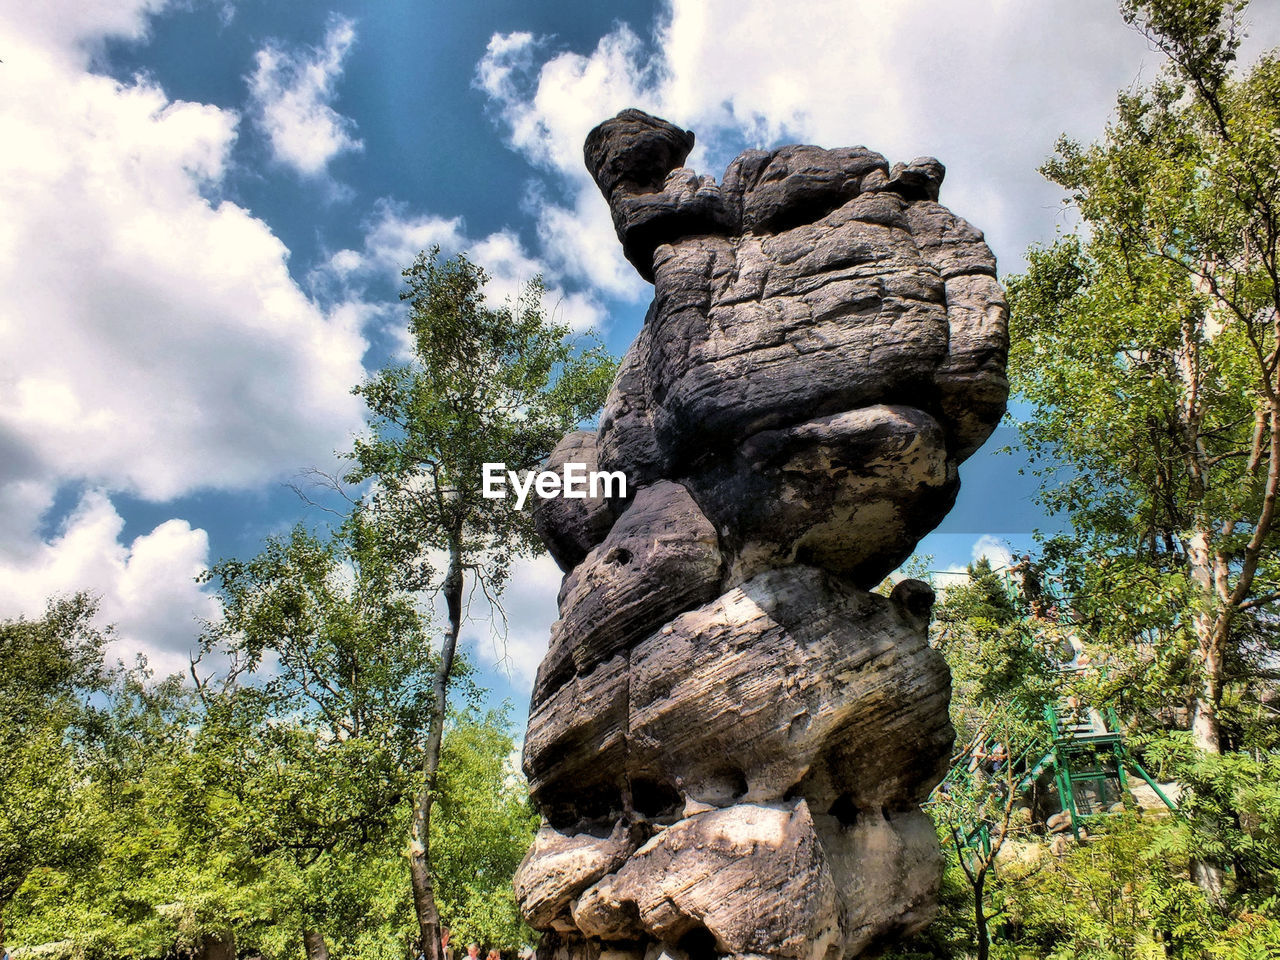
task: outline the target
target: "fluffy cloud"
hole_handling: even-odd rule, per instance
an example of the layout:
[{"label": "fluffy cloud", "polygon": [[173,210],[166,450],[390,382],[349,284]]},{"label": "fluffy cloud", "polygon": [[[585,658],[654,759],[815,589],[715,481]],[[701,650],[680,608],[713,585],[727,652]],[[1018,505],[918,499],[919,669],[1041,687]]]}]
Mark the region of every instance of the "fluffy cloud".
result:
[{"label": "fluffy cloud", "polygon": [[556,175],[568,203],[558,203],[535,187],[527,204],[537,219],[539,240],[551,264],[562,274],[587,283],[605,295],[632,300],[640,299],[647,287],[623,257],[608,212],[582,162],[581,145],[591,127],[626,106],[636,105],[657,111],[662,108],[655,92],[659,77],[643,67],[642,43],[632,30],[624,24],[603,38],[589,57],[565,51],[538,63],[545,45],[528,33],[494,34],[477,69],[475,84],[489,97],[508,132],[510,144],[538,166]]},{"label": "fluffy cloud", "polygon": [[606,296],[632,301],[648,295],[649,287],[622,254],[608,209],[594,184],[584,175],[581,182],[575,182],[571,206],[544,201],[531,201],[530,206],[536,216],[538,237],[548,265],[560,275],[571,278]]},{"label": "fluffy cloud", "polygon": [[[540,209],[540,233],[547,248],[571,251],[577,274],[605,292],[620,294],[631,277],[583,169],[579,147],[591,126],[627,106],[638,106],[695,130],[700,140],[689,164],[715,176],[743,145],[766,146],[782,140],[838,145],[865,144],[895,160],[935,154],[950,167],[943,200],[987,231],[1006,268],[1017,269],[1028,243],[1052,237],[1061,194],[1036,174],[1060,133],[1088,139],[1099,134],[1119,89],[1153,76],[1159,62],[1142,37],[1122,23],[1112,0],[1048,0],[1029,13],[1025,5],[1003,0],[923,0],[894,4],[857,0],[803,0],[789,5],[784,17],[770,0],[671,0],[649,48],[624,24],[602,39],[591,53],[551,52],[546,43],[526,33],[496,34],[477,70],[476,85],[490,97],[512,146],[548,171],[572,199],[568,206],[548,203]],[[1280,43],[1280,9],[1258,7],[1247,53]]]},{"label": "fluffy cloud", "polygon": [[25,38],[37,47],[41,54],[68,64],[82,65],[90,54],[107,38],[138,40],[147,34],[149,18],[169,5],[170,0],[44,0],[40,3],[23,5],[11,4],[8,13],[0,9],[0,22],[6,22],[7,63],[20,63],[16,49],[8,45],[9,39],[16,36]]},{"label": "fluffy cloud", "polygon": [[[92,58],[106,37],[141,39],[161,0],[56,2],[0,9],[6,82],[0,89],[0,286],[6,293],[0,305],[0,616],[38,615],[49,595],[87,589],[102,596],[102,620],[119,625],[118,653],[145,652],[162,672],[184,667],[196,616],[210,616],[213,603],[192,580],[208,563],[207,534],[176,518],[122,543],[124,525],[107,492],[122,490],[158,502],[202,488],[245,489],[327,459],[361,423],[359,402],[347,390],[362,377],[362,312],[347,305],[325,311],[300,290],[287,269],[288,251],[265,223],[220,196],[239,119],[233,111],[169,98],[155,82],[143,77],[124,83],[90,72]],[[85,483],[92,489],[50,538],[40,528],[59,487]]]},{"label": "fluffy cloud", "polygon": [[214,619],[218,603],[198,586],[194,578],[209,565],[208,535],[179,519],[169,520],[126,544],[121,542],[124,522],[103,492],[88,492],[66,519],[57,535],[14,558],[0,553],[0,609],[11,615],[40,616],[46,598],[85,590],[101,598],[98,622],[116,626],[116,636],[108,653],[131,664],[136,653],[142,653],[159,675],[186,670],[199,628],[195,618]]},{"label": "fluffy cloud", "polygon": [[462,218],[444,218],[428,214],[412,214],[402,205],[384,199],[376,205],[373,215],[364,226],[364,241],[362,250],[344,249],[330,257],[329,267],[343,278],[376,275],[386,278],[399,278],[399,272],[410,264],[418,252],[437,245],[446,250],[459,250],[466,242]]},{"label": "fluffy cloud", "polygon": [[1013,563],[1013,555],[1008,542],[998,537],[988,534],[980,537],[974,544],[972,550],[972,558],[975,563],[985,558],[994,570],[1008,569]]},{"label": "fluffy cloud", "polygon": [[526,32],[493,35],[476,72],[476,85],[492,99],[508,129],[511,144],[540,166],[565,173],[582,168],[581,145],[587,131],[604,117],[628,105],[663,108],[662,75],[652,59],[646,66],[643,44],[631,28],[623,24],[601,39],[590,56],[561,52],[538,63],[546,44]]},{"label": "fluffy cloud", "polygon": [[317,177],[324,173],[329,162],[340,153],[363,149],[363,143],[354,136],[354,122],[334,111],[331,104],[336,92],[336,83],[343,73],[343,62],[356,37],[353,21],[335,16],[330,23],[323,42],[319,47],[290,51],[273,42],[258,52],[254,71],[248,79],[255,122],[268,138],[275,158],[304,176]]},{"label": "fluffy cloud", "polygon": [[288,250],[265,224],[234,203],[216,200],[238,124],[236,114],[207,105],[169,100],[158,86],[142,78],[126,85],[86,71],[67,48],[50,49],[17,23],[7,32],[5,66],[16,81],[0,87],[0,173],[0,289],[0,364],[0,483],[82,481],[160,501],[200,487],[245,487],[326,457],[359,423],[359,403],[346,392],[360,377],[364,341],[350,312],[325,313],[300,290],[287,271]]},{"label": "fluffy cloud", "polygon": [[475,652],[479,662],[504,672],[513,683],[525,689],[531,689],[539,665],[547,650],[550,626],[558,617],[556,599],[564,575],[548,554],[536,558],[519,560],[512,567],[511,578],[501,600],[507,619],[485,603],[477,603],[471,613],[472,618],[461,638]]},{"label": "fluffy cloud", "polygon": [[313,283],[349,303],[363,303],[374,309],[368,298],[371,283],[399,282],[400,272],[413,261],[418,252],[438,245],[445,256],[464,251],[474,263],[481,265],[491,278],[486,292],[490,302],[501,303],[516,297],[527,282],[540,275],[547,281],[545,304],[551,317],[578,332],[602,326],[606,313],[594,295],[567,291],[552,279],[561,271],[528,253],[513,230],[503,229],[479,238],[470,237],[461,218],[442,218],[431,214],[413,214],[402,205],[385,200],[379,203],[366,226],[362,249],[343,249],[331,254],[326,263],[312,275]]}]

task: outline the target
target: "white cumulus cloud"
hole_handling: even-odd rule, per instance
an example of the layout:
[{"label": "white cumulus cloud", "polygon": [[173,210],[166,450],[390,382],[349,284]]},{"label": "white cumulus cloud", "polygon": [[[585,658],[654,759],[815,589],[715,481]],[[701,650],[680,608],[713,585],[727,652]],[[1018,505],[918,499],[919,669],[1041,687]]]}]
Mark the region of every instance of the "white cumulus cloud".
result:
[{"label": "white cumulus cloud", "polygon": [[339,154],[363,149],[363,142],[354,135],[355,123],[332,108],[337,82],[342,76],[344,59],[356,39],[355,24],[349,19],[335,16],[331,18],[324,40],[318,47],[290,51],[273,40],[256,54],[254,71],[248,79],[255,122],[268,138],[276,159],[306,177],[317,177],[325,172],[330,161]]},{"label": "white cumulus cloud", "polygon": [[[157,83],[142,76],[125,83],[91,72],[92,59],[108,36],[142,40],[160,0],[0,5],[5,81],[0,90],[0,342],[0,616],[39,615],[48,596],[85,589],[102,596],[102,620],[120,626],[118,653],[145,652],[162,671],[182,668],[195,631],[193,618],[210,614],[212,601],[192,580],[209,563],[207,534],[177,517],[123,543],[124,525],[110,498],[117,491],[160,502],[201,489],[251,489],[310,465],[328,466],[330,457],[362,423],[360,404],[348,389],[362,378],[363,313],[346,305],[324,310],[301,290],[288,272],[288,250],[263,221],[221,197],[240,117],[216,106],[171,99]],[[51,537],[40,527],[59,490],[71,484],[91,489]]]},{"label": "white cumulus cloud", "polygon": [[485,293],[491,303],[500,304],[516,298],[525,285],[539,275],[545,279],[544,304],[550,317],[577,333],[602,327],[606,313],[594,294],[568,290],[555,279],[563,274],[544,260],[529,254],[515,232],[505,228],[477,238],[469,235],[461,218],[412,213],[403,205],[386,200],[378,202],[366,227],[361,249],[342,249],[331,254],[325,264],[312,274],[312,282],[319,287],[335,291],[335,296],[351,303],[363,303],[374,309],[368,299],[370,282],[399,282],[400,272],[411,264],[418,253],[438,245],[445,258],[462,251],[491,277]]},{"label": "white cumulus cloud", "polygon": [[107,653],[132,665],[135,653],[142,653],[159,676],[185,671],[199,632],[198,618],[213,620],[218,612],[217,601],[196,583],[196,577],[210,564],[207,532],[174,518],[124,544],[121,539],[125,523],[103,491],[91,491],[84,496],[53,538],[16,557],[0,552],[0,608],[6,616],[39,617],[48,598],[86,591],[99,598],[98,624],[116,626],[116,636]]},{"label": "white cumulus cloud", "polygon": [[477,69],[475,83],[496,107],[512,147],[555,176],[568,199],[566,203],[556,202],[534,189],[528,205],[536,215],[539,240],[549,262],[563,275],[585,282],[604,295],[631,300],[639,300],[647,288],[622,255],[608,211],[582,162],[582,143],[591,127],[629,105],[657,111],[662,110],[658,75],[651,65],[645,68],[641,41],[629,27],[623,25],[602,38],[590,56],[563,51],[538,62],[545,45],[529,33],[494,34]]},{"label": "white cumulus cloud", "polygon": [[[477,69],[475,84],[488,96],[512,147],[549,172],[555,185],[573,199],[566,205],[547,200],[539,205],[539,234],[548,249],[565,251],[569,269],[604,293],[625,295],[634,275],[621,257],[601,201],[583,169],[581,146],[588,129],[626,107],[637,106],[695,131],[700,141],[688,164],[717,178],[740,145],[765,146],[781,141],[870,146],[893,161],[934,154],[949,167],[942,200],[983,228],[1006,265],[1016,269],[1029,242],[1052,237],[1062,193],[1036,173],[1062,132],[1088,140],[1100,134],[1118,90],[1153,78],[1160,62],[1142,37],[1122,23],[1113,0],[1046,0],[1031,7],[1011,0],[907,0],[891,4],[862,0],[798,0],[782,10],[770,0],[670,0],[647,45],[624,23],[602,38],[589,54],[552,50],[549,43],[527,33],[494,34]],[[1251,7],[1252,37],[1244,58],[1280,43],[1280,5]]]},{"label": "white cumulus cloud", "polygon": [[41,55],[67,63],[83,64],[108,38],[139,40],[147,35],[150,17],[170,5],[170,0],[42,0],[37,3],[22,4],[10,3],[7,11],[0,7],[0,23],[6,23],[6,64],[21,63],[21,54],[29,52],[21,45],[9,46],[10,37],[20,36],[37,44]]},{"label": "white cumulus cloud", "polygon": [[126,84],[88,72],[67,50],[51,51],[23,32],[20,20],[7,35],[5,66],[13,81],[0,88],[0,208],[0,390],[0,483],[82,481],[160,501],[201,487],[247,487],[324,459],[360,422],[359,404],[347,391],[360,377],[364,343],[356,319],[345,313],[327,314],[305,295],[288,273],[288,251],[267,225],[234,203],[217,199],[237,127],[237,115],[210,105],[170,100],[160,87],[142,78]]}]

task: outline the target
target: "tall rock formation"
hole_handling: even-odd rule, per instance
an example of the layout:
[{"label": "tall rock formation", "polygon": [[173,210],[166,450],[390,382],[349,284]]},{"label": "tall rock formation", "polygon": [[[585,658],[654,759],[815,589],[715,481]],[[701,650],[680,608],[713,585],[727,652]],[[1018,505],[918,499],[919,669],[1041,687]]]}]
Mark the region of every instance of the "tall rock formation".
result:
[{"label": "tall rock formation", "polygon": [[694,135],[634,109],[593,129],[585,145],[585,160],[608,202],[626,257],[656,289],[645,324],[622,363],[596,432],[566,436],[549,461],[626,473],[628,497],[546,500],[537,508],[538,531],[566,573],[549,647],[534,690],[523,764],[544,823],[515,880],[521,910],[545,937],[543,955],[576,960],[743,956],[837,960],[922,927],[932,916],[942,860],[933,826],[918,806],[945,772],[952,744],[947,667],[925,637],[934,594],[923,582],[903,581],[886,597],[869,592],[951,508],[958,488],[957,465],[983,444],[1005,409],[1008,313],[982,233],[937,203],[944,167],[931,158],[893,166],[869,149],[796,146],[741,154],[719,182],[682,167]]}]

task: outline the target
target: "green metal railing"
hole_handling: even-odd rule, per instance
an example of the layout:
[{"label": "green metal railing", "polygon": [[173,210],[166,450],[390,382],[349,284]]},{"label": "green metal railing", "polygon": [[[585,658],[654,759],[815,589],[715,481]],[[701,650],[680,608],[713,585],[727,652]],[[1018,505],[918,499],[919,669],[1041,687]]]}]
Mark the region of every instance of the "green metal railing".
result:
[{"label": "green metal railing", "polygon": [[[1016,780],[1015,793],[1022,794],[1051,767],[1061,807],[1069,816],[1073,837],[1079,841],[1083,819],[1108,811],[1095,809],[1083,799],[1087,790],[1104,798],[1108,783],[1114,779],[1122,796],[1129,790],[1129,778],[1134,775],[1149,785],[1161,802],[1172,812],[1178,808],[1127,747],[1116,713],[1108,704],[1099,709],[1067,696],[1044,706],[1044,732],[1015,756],[1004,759],[1016,770],[1025,763],[1025,772]],[[936,805],[940,793],[956,787],[973,789],[972,751],[966,751],[955,762],[928,802]],[[989,855],[991,847],[990,823],[980,822],[956,834],[965,846]],[[1013,593],[1016,584],[1008,569],[1001,571],[1004,588]],[[974,745],[989,754],[999,747],[993,740]],[[1077,672],[1081,668],[1063,666],[1062,674]],[[1026,760],[1038,753],[1038,759],[1031,765]]]},{"label": "green metal railing", "polygon": [[[1175,812],[1175,805],[1127,747],[1114,710],[1108,705],[1100,711],[1081,703],[1071,704],[1061,701],[1057,704],[1047,704],[1044,709],[1046,723],[1052,739],[1050,751],[1060,798],[1070,817],[1073,836],[1079,840],[1082,815],[1078,787],[1093,783],[1099,795],[1103,795],[1105,783],[1115,778],[1122,794],[1129,790],[1128,778],[1133,773],[1147,783],[1165,806]],[[1064,723],[1060,713],[1066,707],[1070,722]]]}]

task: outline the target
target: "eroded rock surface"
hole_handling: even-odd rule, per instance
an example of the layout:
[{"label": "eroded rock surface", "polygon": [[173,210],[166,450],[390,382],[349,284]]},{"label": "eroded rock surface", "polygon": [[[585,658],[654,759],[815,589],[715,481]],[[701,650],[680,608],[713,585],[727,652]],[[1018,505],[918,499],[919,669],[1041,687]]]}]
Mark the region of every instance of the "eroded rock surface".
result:
[{"label": "eroded rock surface", "polygon": [[542,953],[563,960],[699,960],[718,955],[828,960],[851,957],[922,927],[931,917],[942,864],[934,829],[918,805],[946,771],[953,735],[946,715],[951,683],[943,660],[926,642],[932,590],[905,580],[887,596],[869,592],[948,512],[959,488],[957,466],[986,440],[1004,411],[1007,309],[983,235],[937,202],[945,169],[931,157],[893,166],[867,148],[788,147],[738,156],[720,182],[682,167],[694,135],[631,109],[591,131],[584,157],[609,205],[626,256],[656,289],[643,329],[624,358],[596,433],[571,433],[550,458],[627,474],[628,497],[548,501],[538,505],[537,528],[566,574],[548,653],[535,686],[523,763],[545,823],[517,876],[517,896],[529,923],[546,932]]}]

